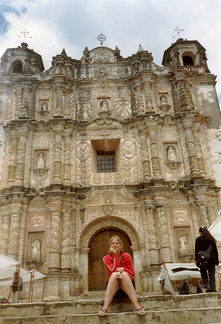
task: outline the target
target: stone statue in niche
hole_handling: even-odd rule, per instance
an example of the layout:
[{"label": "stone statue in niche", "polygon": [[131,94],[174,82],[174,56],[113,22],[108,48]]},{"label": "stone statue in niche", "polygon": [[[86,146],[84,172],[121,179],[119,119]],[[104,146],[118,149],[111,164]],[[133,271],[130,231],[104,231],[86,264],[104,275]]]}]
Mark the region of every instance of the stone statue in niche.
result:
[{"label": "stone statue in niche", "polygon": [[100,102],[99,107],[99,115],[108,115],[110,114],[109,107],[109,102],[105,100],[104,100]]},{"label": "stone statue in niche", "polygon": [[187,238],[186,236],[183,236],[179,238],[179,252],[182,254],[187,254],[189,251],[188,245]]},{"label": "stone statue in niche", "polygon": [[40,247],[41,249],[41,244],[39,240],[35,240],[32,244],[32,254],[31,258],[32,262],[40,262],[41,258],[41,254]]},{"label": "stone statue in niche", "polygon": [[40,152],[38,156],[37,161],[36,167],[39,169],[41,169],[45,168],[45,157],[43,152]]},{"label": "stone statue in niche", "polygon": [[177,162],[177,158],[175,148],[171,146],[169,146],[167,150],[167,158],[168,162]]},{"label": "stone statue in niche", "polygon": [[107,101],[102,101],[100,105],[100,111],[101,113],[105,113],[109,112],[109,106]]},{"label": "stone statue in niche", "polygon": [[169,103],[168,102],[167,99],[165,95],[162,95],[160,98],[160,105],[164,105]]},{"label": "stone statue in niche", "polygon": [[43,102],[41,106],[41,110],[44,111],[48,111],[48,106],[47,102]]},{"label": "stone statue in niche", "polygon": [[166,113],[171,107],[168,103],[168,100],[166,95],[161,95],[160,98],[160,104],[159,108],[164,112]]}]

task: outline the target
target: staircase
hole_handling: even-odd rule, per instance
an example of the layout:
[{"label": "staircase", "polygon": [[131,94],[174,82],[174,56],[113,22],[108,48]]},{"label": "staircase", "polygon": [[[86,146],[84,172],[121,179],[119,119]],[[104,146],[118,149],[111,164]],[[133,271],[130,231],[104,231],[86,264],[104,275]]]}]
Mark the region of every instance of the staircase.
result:
[{"label": "staircase", "polygon": [[0,304],[0,324],[63,324],[139,324],[143,323],[154,324],[212,324],[217,323],[221,324],[221,293],[205,293],[197,295],[187,295],[173,296],[169,295],[147,296],[139,296],[139,301],[142,307],[146,308],[146,313],[143,317],[135,313],[131,304],[128,299],[120,300],[114,300],[110,308],[107,316],[103,317],[98,317],[97,312],[102,306],[102,297],[96,297],[84,299],[78,298],[72,301],[40,302],[12,304]]}]

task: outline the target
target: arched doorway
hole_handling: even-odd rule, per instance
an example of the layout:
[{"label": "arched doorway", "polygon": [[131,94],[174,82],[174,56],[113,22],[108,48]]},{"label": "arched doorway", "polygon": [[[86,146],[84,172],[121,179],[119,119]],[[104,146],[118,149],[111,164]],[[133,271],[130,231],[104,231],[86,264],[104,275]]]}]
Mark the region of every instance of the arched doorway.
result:
[{"label": "arched doorway", "polygon": [[115,229],[106,229],[97,233],[92,239],[89,246],[90,250],[89,257],[89,290],[92,291],[105,290],[106,282],[108,278],[107,271],[106,267],[103,262],[103,256],[108,253],[109,242],[110,238],[114,235],[118,235],[123,242],[124,251],[132,255],[132,251],[130,247],[132,245],[130,240],[128,236],[123,232],[119,230]]}]

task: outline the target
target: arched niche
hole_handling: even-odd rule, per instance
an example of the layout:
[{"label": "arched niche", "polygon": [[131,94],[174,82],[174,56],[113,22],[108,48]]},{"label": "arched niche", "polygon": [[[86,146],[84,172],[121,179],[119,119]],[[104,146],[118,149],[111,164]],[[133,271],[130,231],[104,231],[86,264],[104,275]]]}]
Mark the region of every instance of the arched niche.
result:
[{"label": "arched niche", "polygon": [[16,73],[19,74],[20,72],[20,75],[23,71],[23,66],[22,61],[18,60],[16,60],[16,61],[12,63],[12,73]]},{"label": "arched niche", "polygon": [[189,51],[187,52],[185,52],[182,54],[182,58],[183,66],[194,66],[195,57],[194,53],[193,53]]}]

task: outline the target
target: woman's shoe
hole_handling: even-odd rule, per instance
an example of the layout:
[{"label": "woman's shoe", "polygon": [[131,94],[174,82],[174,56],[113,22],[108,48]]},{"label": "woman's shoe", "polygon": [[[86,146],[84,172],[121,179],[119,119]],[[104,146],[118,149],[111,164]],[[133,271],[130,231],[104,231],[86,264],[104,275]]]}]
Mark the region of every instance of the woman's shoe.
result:
[{"label": "woman's shoe", "polygon": [[103,309],[101,309],[100,311],[99,309],[98,315],[101,316],[106,316],[107,315],[107,311]]},{"label": "woman's shoe", "polygon": [[137,309],[135,310],[137,314],[141,315],[145,315],[146,312],[145,311],[143,308],[139,308],[141,309]]}]

